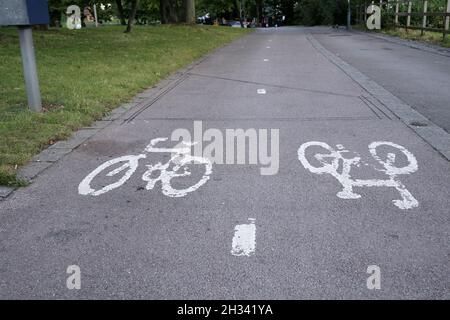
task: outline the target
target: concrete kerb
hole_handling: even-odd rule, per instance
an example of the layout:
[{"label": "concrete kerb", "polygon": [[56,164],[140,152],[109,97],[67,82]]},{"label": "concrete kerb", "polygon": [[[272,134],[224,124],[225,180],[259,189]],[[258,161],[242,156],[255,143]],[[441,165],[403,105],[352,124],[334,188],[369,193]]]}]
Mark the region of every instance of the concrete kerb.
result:
[{"label": "concrete kerb", "polygon": [[11,187],[1,186],[0,187],[0,201],[5,198],[9,196],[15,189]]}]

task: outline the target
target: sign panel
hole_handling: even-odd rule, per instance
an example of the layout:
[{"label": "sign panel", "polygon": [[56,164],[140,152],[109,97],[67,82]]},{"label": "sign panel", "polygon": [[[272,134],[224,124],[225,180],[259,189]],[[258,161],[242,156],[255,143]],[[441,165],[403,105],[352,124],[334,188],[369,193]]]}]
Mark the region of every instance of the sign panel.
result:
[{"label": "sign panel", "polygon": [[48,0],[0,0],[0,25],[20,25],[24,26],[44,24],[49,24]]}]

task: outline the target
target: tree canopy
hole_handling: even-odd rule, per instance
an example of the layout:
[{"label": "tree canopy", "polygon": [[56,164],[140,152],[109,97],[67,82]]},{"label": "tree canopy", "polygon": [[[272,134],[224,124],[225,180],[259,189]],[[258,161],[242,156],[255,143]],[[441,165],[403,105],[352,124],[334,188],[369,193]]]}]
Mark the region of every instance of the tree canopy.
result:
[{"label": "tree canopy", "polygon": [[[105,10],[97,10],[100,22],[107,22],[114,18],[119,19],[124,26],[133,14],[133,6],[136,5],[135,15],[132,20],[139,24],[143,24],[155,22],[168,23],[195,23],[197,17],[208,14],[213,19],[242,20],[255,18],[257,23],[261,22],[264,16],[276,17],[283,16],[285,24],[292,24],[315,25],[345,24],[347,7],[347,0],[110,0]],[[49,0],[52,22],[54,26],[61,20],[61,16],[69,5],[76,4],[82,9],[87,6],[91,6],[95,3],[99,4],[98,0]]]}]

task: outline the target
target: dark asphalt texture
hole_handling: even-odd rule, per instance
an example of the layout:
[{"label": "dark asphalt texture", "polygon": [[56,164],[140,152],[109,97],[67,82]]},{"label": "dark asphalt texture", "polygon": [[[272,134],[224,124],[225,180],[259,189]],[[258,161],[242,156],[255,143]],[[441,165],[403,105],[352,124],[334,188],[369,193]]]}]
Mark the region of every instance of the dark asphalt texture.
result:
[{"label": "dark asphalt texture", "polygon": [[[449,299],[450,163],[388,111],[381,113],[365,101],[373,97],[314,48],[306,37],[313,29],[293,28],[260,29],[215,52],[190,71],[175,87],[134,117],[118,120],[98,133],[36,178],[30,186],[20,189],[0,204],[0,299],[33,298],[230,299]],[[95,197],[78,194],[78,184],[95,168],[116,157],[141,153],[152,138],[169,136],[177,127],[192,130],[194,120],[202,120],[204,128],[280,129],[280,167],[277,175],[260,176],[260,165],[214,165],[210,180],[196,191],[180,198],[171,198],[162,194],[160,184],[148,192],[141,178],[146,165],[168,158],[161,155],[144,159],[132,178],[122,187]],[[335,196],[342,186],[330,175],[317,175],[306,170],[298,160],[297,149],[307,141],[323,141],[332,146],[340,144],[370,162],[369,144],[374,141],[390,141],[403,146],[413,153],[418,163],[418,172],[398,177],[420,204],[417,208],[402,211],[391,203],[400,196],[394,188],[355,188],[361,199],[342,199]],[[320,30],[312,35],[330,49],[351,60],[355,65],[404,97],[425,105],[427,101],[436,101],[434,108],[448,107],[449,59],[435,56],[435,60],[423,62],[418,52],[373,40],[369,41],[360,35],[333,38]],[[230,253],[235,225],[247,223],[249,218],[256,219],[256,252],[250,256],[235,256]],[[73,263],[81,267],[81,290],[66,289],[66,268]],[[368,265],[378,265],[381,269],[381,290],[368,290],[366,285]],[[351,172],[356,179],[382,178],[383,174],[368,166],[362,166]],[[436,84],[435,91],[418,94],[418,90],[406,90],[405,77],[420,88]],[[394,71],[380,66],[380,62],[392,57],[399,50]],[[433,79],[420,72],[430,64],[437,78]],[[352,54],[356,49],[360,56],[368,55],[367,61]],[[260,88],[266,89],[266,95],[256,93]],[[415,68],[406,68],[412,62]]]}]

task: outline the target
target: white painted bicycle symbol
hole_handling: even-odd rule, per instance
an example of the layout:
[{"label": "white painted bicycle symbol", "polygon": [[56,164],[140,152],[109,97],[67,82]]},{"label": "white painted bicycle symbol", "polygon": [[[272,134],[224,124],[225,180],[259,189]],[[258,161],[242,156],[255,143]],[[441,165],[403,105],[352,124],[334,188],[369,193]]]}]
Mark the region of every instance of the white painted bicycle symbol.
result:
[{"label": "white painted bicycle symbol", "polygon": [[[83,179],[78,188],[79,194],[97,196],[118,188],[124,184],[135,172],[139,164],[139,160],[147,158],[147,153],[173,153],[171,159],[166,163],[159,162],[154,165],[147,165],[148,169],[142,176],[142,180],[147,182],[146,190],[152,190],[157,182],[160,181],[163,194],[170,197],[182,197],[196,190],[208,181],[209,177],[212,172],[212,164],[210,160],[206,158],[191,155],[191,146],[196,143],[190,143],[182,142],[183,147],[169,148],[158,148],[154,145],[168,140],[168,138],[156,138],[151,140],[150,144],[144,149],[144,153],[136,155],[129,155],[116,158],[108,161],[99,166]],[[187,165],[192,163],[203,165],[205,171],[203,175],[197,183],[189,187],[182,189],[176,189],[172,187],[171,180],[175,178],[190,176],[191,172]],[[123,172],[125,172],[118,181],[104,186],[100,189],[96,190],[91,187],[92,181],[103,172],[106,177],[112,177],[118,175]],[[123,165],[109,171],[111,167],[121,163]],[[153,172],[160,172],[156,177],[152,178]]]},{"label": "white painted bicycle symbol", "polygon": [[[374,169],[385,173],[389,178],[384,180],[380,179],[353,179],[350,175],[351,166],[360,166],[361,162],[361,157],[357,156],[350,158],[346,158],[342,155],[350,152],[341,145],[336,145],[337,151],[324,142],[311,141],[301,145],[298,151],[298,157],[303,166],[311,172],[318,174],[330,174],[341,183],[343,189],[337,193],[338,197],[344,199],[356,199],[361,197],[361,195],[353,191],[353,187],[390,187],[394,188],[400,193],[401,199],[393,200],[394,205],[401,209],[410,209],[418,206],[418,202],[398,178],[398,175],[403,175],[412,173],[418,170],[417,160],[412,153],[402,146],[388,141],[379,141],[373,142],[368,146],[370,154],[378,163],[382,165],[383,169]],[[407,165],[402,167],[395,167],[396,156],[395,153],[387,153],[385,161],[377,153],[377,149],[381,146],[386,146],[397,149],[406,156]],[[319,147],[326,150],[326,153],[317,153],[313,156],[322,166],[314,166],[306,159],[306,150],[310,147]],[[341,164],[343,168],[339,171]]]}]

